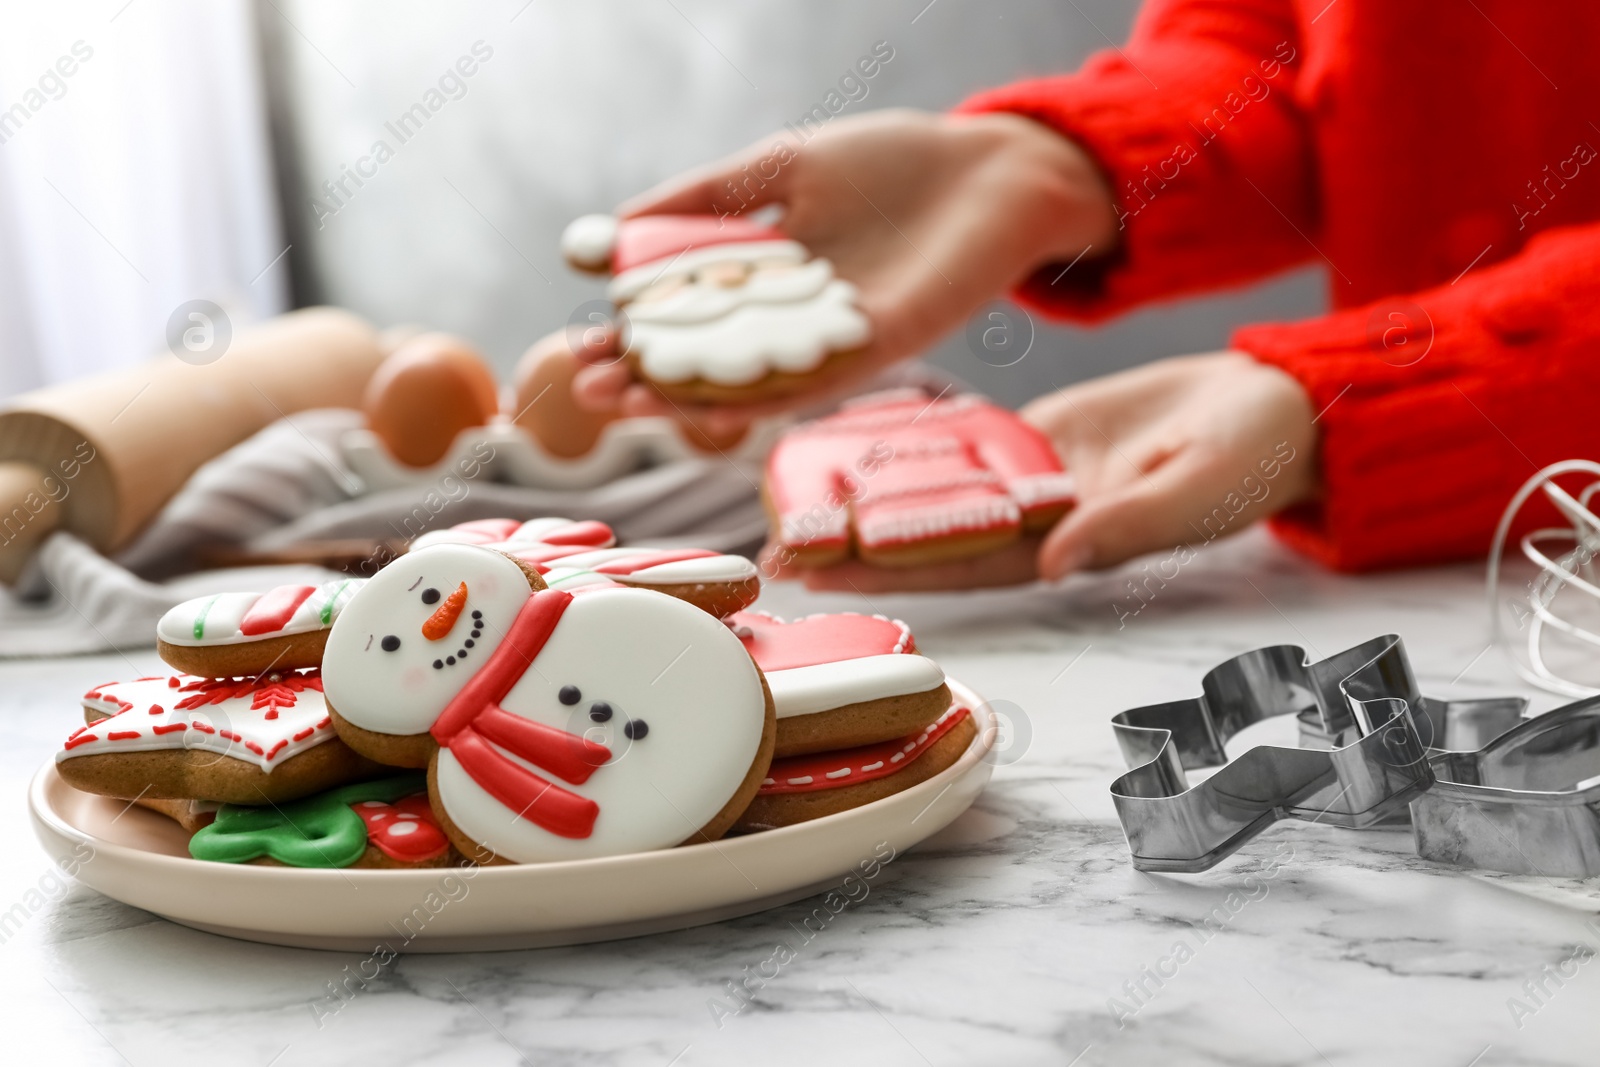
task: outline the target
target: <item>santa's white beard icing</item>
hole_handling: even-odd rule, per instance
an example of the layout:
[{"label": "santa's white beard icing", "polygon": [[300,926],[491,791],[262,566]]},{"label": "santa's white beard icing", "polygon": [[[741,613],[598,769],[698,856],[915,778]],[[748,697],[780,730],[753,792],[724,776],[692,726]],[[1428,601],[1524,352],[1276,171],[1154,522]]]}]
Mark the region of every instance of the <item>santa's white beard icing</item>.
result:
[{"label": "santa's white beard icing", "polygon": [[634,588],[531,592],[523,570],[503,554],[471,545],[439,545],[404,555],[375,576],[346,606],[329,637],[323,670],[327,702],[351,725],[382,735],[431,733],[440,745],[435,775],[439,805],[462,834],[505,859],[522,862],[588,858],[675,846],[713,820],[744,783],[761,748],[768,706],[759,673],[737,637],[713,616],[665,594]]},{"label": "santa's white beard icing", "polygon": [[856,287],[835,277],[829,260],[815,259],[797,264],[759,265],[737,286],[697,277],[659,296],[646,295],[625,307],[629,353],[637,358],[643,375],[659,382],[676,383],[698,379],[726,386],[752,385],[774,371],[802,374],[817,370],[830,354],[863,346],[871,335],[867,318],[856,306]]}]

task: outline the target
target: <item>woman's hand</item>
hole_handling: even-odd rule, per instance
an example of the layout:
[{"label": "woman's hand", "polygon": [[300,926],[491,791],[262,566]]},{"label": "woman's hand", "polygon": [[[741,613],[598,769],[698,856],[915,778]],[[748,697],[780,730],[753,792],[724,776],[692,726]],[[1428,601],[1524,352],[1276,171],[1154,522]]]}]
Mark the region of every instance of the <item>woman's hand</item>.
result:
[{"label": "woman's hand", "polygon": [[1281,509],[1311,497],[1316,489],[1315,430],[1309,397],[1292,377],[1236,351],[1169,359],[1067,388],[1028,404],[1021,414],[1051,438],[1077,483],[1080,502],[1040,541],[1025,541],[990,556],[931,567],[904,570],[870,567],[855,561],[824,569],[802,571],[786,565],[769,548],[767,573],[803,578],[808,588],[863,592],[912,591],[1021,583],[1039,577],[1055,579],[1078,570],[1104,568],[1152,551],[1199,544],[1236,531]]},{"label": "woman's hand", "polygon": [[[1011,289],[1042,264],[1111,251],[1117,230],[1113,201],[1092,159],[1072,142],[1030,120],[1011,115],[949,116],[906,110],[888,110],[832,121],[804,144],[791,134],[769,137],[722,161],[674,179],[621,206],[623,216],[668,213],[742,214],[776,203],[785,208],[779,228],[833,263],[839,275],[853,282],[873,327],[873,340],[856,362],[851,380],[830,382],[830,392],[843,392],[888,364],[918,353],[966,320],[983,303]],[[675,409],[632,378],[605,346],[598,346],[572,387],[578,404],[591,411],[619,409],[628,414],[670,414],[717,430],[770,413],[779,405]],[[819,396],[798,396],[782,403],[787,409],[813,403]]]}]

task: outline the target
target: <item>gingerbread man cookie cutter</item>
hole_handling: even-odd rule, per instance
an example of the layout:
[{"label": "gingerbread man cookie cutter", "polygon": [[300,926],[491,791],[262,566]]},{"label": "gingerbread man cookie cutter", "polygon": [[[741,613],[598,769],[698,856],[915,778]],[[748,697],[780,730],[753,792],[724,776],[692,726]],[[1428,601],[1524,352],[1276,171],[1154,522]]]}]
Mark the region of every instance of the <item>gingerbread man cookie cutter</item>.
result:
[{"label": "gingerbread man cookie cutter", "polygon": [[[1201,697],[1131,709],[1113,717],[1113,727],[1130,771],[1113,782],[1111,791],[1137,870],[1197,873],[1211,868],[1280,819],[1300,819],[1353,828],[1370,827],[1404,814],[1408,805],[1435,784],[1434,757],[1480,747],[1519,723],[1526,702],[1512,698],[1447,702],[1421,696],[1400,637],[1387,634],[1313,663],[1298,646],[1271,646],[1228,659],[1205,675]],[[1257,747],[1230,761],[1224,748],[1228,740],[1248,726],[1285,714],[1298,717],[1301,748]],[[1219,767],[1209,779],[1191,788],[1184,771]]]}]

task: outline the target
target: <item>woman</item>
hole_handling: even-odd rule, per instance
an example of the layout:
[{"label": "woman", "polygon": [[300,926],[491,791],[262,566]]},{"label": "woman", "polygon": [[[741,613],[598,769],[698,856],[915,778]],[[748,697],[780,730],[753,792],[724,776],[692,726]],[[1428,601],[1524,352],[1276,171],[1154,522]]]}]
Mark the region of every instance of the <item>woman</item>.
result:
[{"label": "woman", "polygon": [[[1081,485],[1082,503],[1039,544],[975,562],[908,574],[852,569],[812,584],[933,587],[1059,575],[1202,539],[1196,527],[1263,459],[1291,452],[1265,496],[1226,532],[1272,513],[1278,534],[1324,563],[1349,570],[1481,554],[1503,503],[1526,476],[1547,462],[1600,452],[1600,432],[1586,402],[1600,395],[1600,281],[1599,66],[1592,61],[1600,10],[1589,4],[1478,0],[1462,5],[1342,0],[1148,0],[1126,45],[1092,57],[1079,72],[982,92],[948,116],[890,111],[830,122],[806,142],[785,133],[624,204],[624,214],[750,211],[773,202],[786,207],[782,227],[856,282],[876,332],[861,375],[920,351],[1004,290],[1050,316],[1093,321],[1151,301],[1249,282],[1307,262],[1325,266],[1333,314],[1300,323],[1245,326],[1226,351],[1164,360],[1037,399],[1023,414],[1052,436]],[[656,402],[616,364],[580,371],[573,395],[588,410],[647,411]],[[742,181],[746,165],[771,156],[775,140],[789,144],[793,157],[763,184]],[[751,412],[707,409],[689,415],[715,437]]]}]

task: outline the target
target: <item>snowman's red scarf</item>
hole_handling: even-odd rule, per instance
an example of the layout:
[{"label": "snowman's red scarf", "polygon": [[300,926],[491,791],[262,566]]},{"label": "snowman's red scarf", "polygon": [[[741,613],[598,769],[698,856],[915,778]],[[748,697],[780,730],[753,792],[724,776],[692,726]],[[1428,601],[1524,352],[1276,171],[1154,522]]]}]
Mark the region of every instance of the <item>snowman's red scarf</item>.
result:
[{"label": "snowman's red scarf", "polygon": [[483,667],[471,678],[436,720],[430,732],[440,745],[449,750],[470,778],[512,812],[561,837],[588,838],[600,810],[595,802],[544,779],[502,753],[500,748],[573,784],[581,784],[612,755],[605,746],[505,711],[498,705],[539,654],[572,598],[571,593],[547,589],[532,593]]}]

